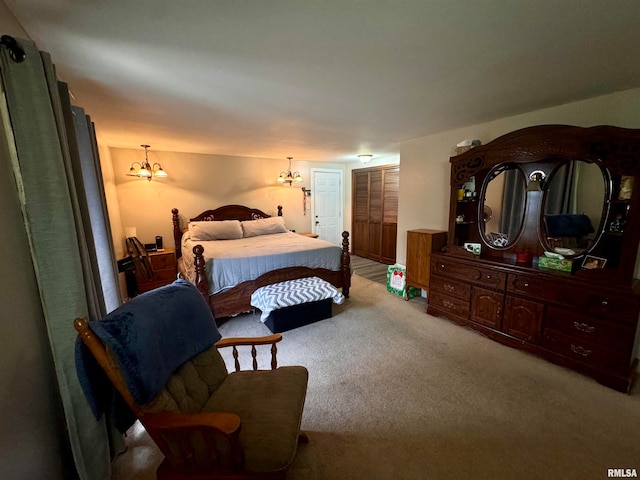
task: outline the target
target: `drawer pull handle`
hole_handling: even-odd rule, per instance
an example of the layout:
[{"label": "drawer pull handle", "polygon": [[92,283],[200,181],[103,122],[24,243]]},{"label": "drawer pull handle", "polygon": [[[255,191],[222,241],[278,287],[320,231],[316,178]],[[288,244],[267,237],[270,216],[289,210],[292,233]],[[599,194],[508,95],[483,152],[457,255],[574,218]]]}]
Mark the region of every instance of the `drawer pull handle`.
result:
[{"label": "drawer pull handle", "polygon": [[445,269],[445,264],[440,264],[440,268],[443,269]]},{"label": "drawer pull handle", "polygon": [[576,346],[573,344],[571,344],[571,348],[574,353],[585,357],[589,356],[592,352],[592,350],[586,349],[584,347],[580,346]]},{"label": "drawer pull handle", "polygon": [[588,333],[592,333],[595,329],[596,328],[585,323],[573,322],[574,327],[578,330],[584,332]]},{"label": "drawer pull handle", "polygon": [[525,287],[529,287],[529,283],[526,282],[522,285]]},{"label": "drawer pull handle", "polygon": [[455,290],[455,286],[448,284],[444,284],[443,289],[448,292],[453,292]]},{"label": "drawer pull handle", "polygon": [[487,274],[486,277],[486,279],[491,279],[492,278],[491,275]]},{"label": "drawer pull handle", "polygon": [[450,309],[453,308],[454,304],[451,302],[447,300],[443,300],[443,302],[442,302],[445,307]]},{"label": "drawer pull handle", "polygon": [[607,306],[608,305],[608,301],[605,299],[606,300],[602,300],[601,304],[604,306]]}]

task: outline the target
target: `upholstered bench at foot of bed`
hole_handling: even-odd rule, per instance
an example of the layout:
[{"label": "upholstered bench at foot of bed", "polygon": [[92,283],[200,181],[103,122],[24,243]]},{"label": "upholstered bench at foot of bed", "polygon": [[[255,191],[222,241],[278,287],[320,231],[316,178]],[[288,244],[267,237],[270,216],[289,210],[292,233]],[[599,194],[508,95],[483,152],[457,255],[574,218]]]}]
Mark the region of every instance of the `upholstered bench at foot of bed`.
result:
[{"label": "upholstered bench at foot of bed", "polygon": [[251,296],[251,305],[262,311],[261,319],[273,333],[279,333],[331,317],[331,302],[341,304],[345,298],[333,285],[318,277],[306,277],[298,279],[275,283],[257,289]]},{"label": "upholstered bench at foot of bed", "polygon": [[332,317],[332,299],[325,299],[282,308],[272,311],[264,322],[271,332],[276,333],[284,332],[322,320]]}]

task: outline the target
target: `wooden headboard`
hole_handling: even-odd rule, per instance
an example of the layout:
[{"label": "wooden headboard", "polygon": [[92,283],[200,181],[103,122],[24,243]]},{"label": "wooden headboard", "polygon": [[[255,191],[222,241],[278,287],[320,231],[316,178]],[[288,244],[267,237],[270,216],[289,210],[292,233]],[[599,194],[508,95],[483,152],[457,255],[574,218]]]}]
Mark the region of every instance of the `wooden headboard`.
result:
[{"label": "wooden headboard", "polygon": [[[271,216],[258,209],[248,207],[240,205],[225,205],[212,210],[207,210],[190,219],[190,221],[215,221],[234,220],[245,221],[261,219],[270,217]],[[184,231],[180,225],[179,212],[177,208],[172,208],[172,216],[174,239],[176,258],[180,258],[182,254],[181,249],[181,241]],[[277,206],[278,211],[277,216],[282,216],[282,205]]]}]

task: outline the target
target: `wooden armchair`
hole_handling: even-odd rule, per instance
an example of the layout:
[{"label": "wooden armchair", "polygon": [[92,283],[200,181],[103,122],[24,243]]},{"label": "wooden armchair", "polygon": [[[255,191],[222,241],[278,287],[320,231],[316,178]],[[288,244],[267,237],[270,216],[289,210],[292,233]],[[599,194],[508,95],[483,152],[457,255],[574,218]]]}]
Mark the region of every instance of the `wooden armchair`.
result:
[{"label": "wooden armchair", "polygon": [[[300,429],[308,376],[307,370],[300,366],[277,367],[277,344],[282,338],[280,334],[256,338],[233,338],[221,339],[212,346],[195,355],[173,372],[162,391],[147,403],[141,404],[134,399],[120,364],[111,349],[94,331],[85,319],[79,318],[73,321],[82,343],[86,346],[118,392],[165,456],[156,473],[158,479],[239,479],[248,478],[283,479],[296,452],[298,441],[308,441]],[[271,370],[258,370],[257,346],[271,346]],[[238,352],[238,346],[250,346],[253,365],[253,370],[241,370]],[[232,347],[236,372],[229,373],[217,348]]]}]

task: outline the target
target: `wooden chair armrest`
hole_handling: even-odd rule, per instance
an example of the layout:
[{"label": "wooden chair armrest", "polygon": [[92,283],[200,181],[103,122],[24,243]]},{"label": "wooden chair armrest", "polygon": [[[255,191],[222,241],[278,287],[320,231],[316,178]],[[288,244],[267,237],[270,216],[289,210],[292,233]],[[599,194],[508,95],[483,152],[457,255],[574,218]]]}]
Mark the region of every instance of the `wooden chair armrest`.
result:
[{"label": "wooden chair armrest", "polygon": [[276,344],[282,340],[282,335],[278,333],[273,335],[258,337],[233,337],[220,339],[215,345],[217,348],[232,347],[236,373],[241,370],[237,346],[251,346],[251,354],[253,362],[253,370],[258,370],[257,353],[256,345],[271,345],[271,369],[277,369],[277,349]]},{"label": "wooden chair armrest", "polygon": [[280,333],[272,335],[257,337],[235,337],[223,338],[216,342],[216,347],[221,348],[232,346],[241,346],[262,345],[273,344],[278,342],[282,340],[282,335]]},{"label": "wooden chair armrest", "polygon": [[187,413],[160,412],[156,413],[146,413],[142,416],[141,420],[147,429],[164,430],[174,430],[186,428],[190,429],[203,428],[212,428],[219,431],[225,435],[230,436],[236,434],[239,430],[241,426],[241,421],[239,416],[233,413],[219,412],[195,413],[191,414]]},{"label": "wooden chair armrest", "polygon": [[[233,469],[243,469],[244,453],[239,437],[241,426],[240,417],[234,414],[221,412],[197,413],[184,413],[160,412],[144,414],[140,420],[151,437],[163,453],[171,468],[180,471],[186,470],[194,472],[207,471],[211,466],[220,467],[222,463],[223,454]],[[209,453],[208,457],[210,463],[202,465],[197,454],[197,447],[193,439],[201,439]],[[217,434],[223,434],[227,439],[230,447],[228,454],[220,451],[216,439]]]}]

